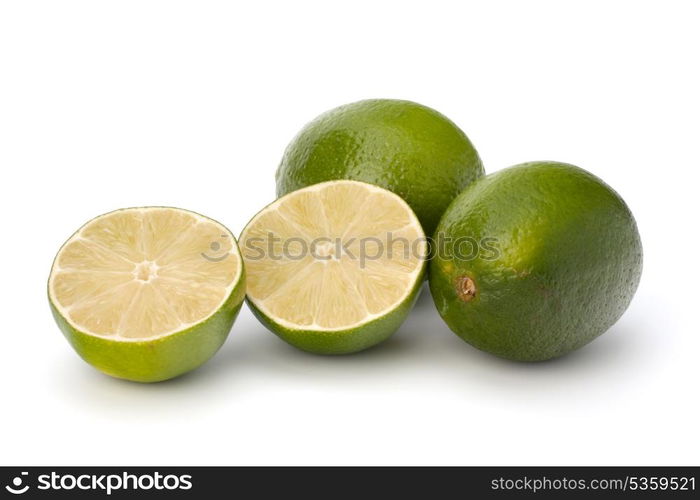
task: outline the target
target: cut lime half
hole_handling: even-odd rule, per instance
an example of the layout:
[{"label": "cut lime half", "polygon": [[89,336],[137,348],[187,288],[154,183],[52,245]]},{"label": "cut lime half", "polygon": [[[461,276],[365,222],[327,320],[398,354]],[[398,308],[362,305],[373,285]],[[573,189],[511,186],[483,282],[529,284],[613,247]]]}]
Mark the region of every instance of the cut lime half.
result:
[{"label": "cut lime half", "polygon": [[294,346],[307,351],[325,354],[341,354],[359,351],[383,341],[396,331],[408,314],[420,290],[425,268],[427,243],[419,221],[407,203],[397,195],[385,189],[362,182],[342,180],[322,183],[295,191],[279,199],[258,213],[245,228],[240,239],[243,256],[248,274],[247,298],[253,312],[269,329]]},{"label": "cut lime half", "polygon": [[68,340],[82,358],[100,370],[115,377],[144,382],[162,381],[190,371],[208,360],[224,342],[243,301],[245,290],[244,268],[236,241],[231,232],[219,223],[195,213],[175,208],[146,207],[119,210],[97,217],[83,226],[63,245],[55,259],[49,279],[49,299],[55,319]]}]

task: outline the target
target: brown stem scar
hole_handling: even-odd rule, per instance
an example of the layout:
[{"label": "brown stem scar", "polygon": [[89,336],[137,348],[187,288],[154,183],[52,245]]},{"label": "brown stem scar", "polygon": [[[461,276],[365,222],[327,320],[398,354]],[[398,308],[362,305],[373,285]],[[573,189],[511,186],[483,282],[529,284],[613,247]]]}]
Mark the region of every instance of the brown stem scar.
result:
[{"label": "brown stem scar", "polygon": [[455,286],[456,292],[460,300],[464,302],[468,302],[472,300],[475,296],[477,291],[475,283],[470,277],[466,276],[459,276],[455,281]]}]

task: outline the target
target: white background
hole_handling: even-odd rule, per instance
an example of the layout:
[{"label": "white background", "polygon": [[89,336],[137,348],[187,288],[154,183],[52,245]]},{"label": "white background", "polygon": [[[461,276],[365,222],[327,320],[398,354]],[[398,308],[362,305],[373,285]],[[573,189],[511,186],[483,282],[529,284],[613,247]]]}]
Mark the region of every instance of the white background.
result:
[{"label": "white background", "polygon": [[[0,164],[2,195],[0,378],[0,464],[699,464],[698,393],[700,342],[698,323],[698,138],[700,134],[699,10],[695,2],[312,2],[93,1],[8,1],[0,3]],[[149,204],[182,206],[216,218],[238,234],[249,218],[274,198],[274,171],[286,145],[300,127],[326,109],[371,96],[411,99],[436,108],[460,124],[476,145],[489,172],[523,161],[550,159],[575,163],[602,177],[622,194],[636,216],[646,252],[642,284],[629,310],[611,331],[578,352],[552,362],[526,365],[503,361],[473,349],[450,332],[437,315],[427,290],[396,337],[374,349],[348,357],[320,357],[298,352],[269,333],[244,308],[225,346],[206,366],[185,377],[152,386],[114,380],[91,369],[72,351],[51,318],[44,288],[52,260],[61,243],[88,218],[116,208]]]}]

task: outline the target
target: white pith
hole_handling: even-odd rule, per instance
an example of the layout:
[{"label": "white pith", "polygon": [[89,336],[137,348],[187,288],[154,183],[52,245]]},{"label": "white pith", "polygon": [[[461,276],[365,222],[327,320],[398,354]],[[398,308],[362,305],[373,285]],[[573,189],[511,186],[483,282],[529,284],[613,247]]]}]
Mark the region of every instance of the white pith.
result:
[{"label": "white pith", "polygon": [[[406,202],[396,194],[376,186],[360,182],[343,180],[324,182],[287,194],[258,213],[247,225],[239,239],[248,277],[248,299],[262,314],[281,327],[292,330],[331,331],[350,330],[385,316],[402,304],[420,284],[427,246],[420,223]],[[345,241],[353,236],[360,237],[375,236],[371,231],[363,234],[363,228],[358,226],[371,212],[376,216],[374,220],[375,227],[382,227],[382,233],[406,234],[409,241],[419,240],[415,256],[412,251],[409,258],[386,258],[370,264],[374,268],[360,270],[349,256],[341,255],[329,260],[321,260],[313,257],[298,266],[290,260],[282,259],[278,262],[267,258],[252,260],[252,249],[247,246],[248,240],[259,236],[266,228],[272,213],[277,227],[285,223],[292,233],[308,242],[316,238],[336,238],[341,227],[345,228],[340,237]],[[324,310],[324,292],[331,283],[337,299],[336,283],[349,290],[354,306],[344,304],[345,311],[359,305],[358,297],[364,307],[364,313],[356,320],[330,326],[329,315],[323,312],[325,324],[319,324],[319,314],[302,313],[310,317],[303,321],[293,321],[288,318],[297,312],[291,310],[287,318],[267,306],[269,299],[282,303],[289,297],[290,304],[294,304],[295,296],[292,290],[301,292],[299,303],[309,306],[303,301],[311,287],[315,287],[308,297],[316,297],[316,312]],[[346,196],[356,192],[365,194],[359,212],[343,214],[344,206],[329,205],[331,193]],[[377,301],[372,302],[361,292],[378,288],[376,277],[381,277],[392,294],[390,303],[377,310]],[[286,265],[300,268],[296,278],[283,282],[266,295],[262,292],[267,286],[266,275],[274,279],[276,270],[284,271]],[[301,219],[290,220],[287,208],[296,203],[297,214],[309,214],[310,221],[302,219],[303,228],[296,223]],[[316,256],[334,255],[332,247],[321,242],[316,248]],[[383,220],[382,207],[389,210],[399,224],[391,227],[392,219]],[[342,284],[332,280],[343,275]],[[326,228],[309,235],[320,227]],[[277,310],[284,309],[283,305],[278,305]],[[370,278],[375,279],[372,286]]]},{"label": "white pith", "polygon": [[[206,321],[224,305],[242,276],[242,259],[232,233],[219,223],[193,212],[167,207],[144,207],[114,211],[95,218],[84,225],[63,245],[54,262],[49,280],[49,298],[59,314],[76,330],[99,338],[127,342],[151,341],[171,335]],[[73,317],[71,312],[77,310],[101,309],[110,311],[108,302],[122,296],[124,304],[131,298],[121,317],[121,323],[114,331],[97,333]],[[158,325],[158,316],[167,318],[164,324],[172,326],[154,334],[142,335],[134,332],[134,325],[130,324],[130,335],[122,335],[124,320],[139,312],[149,318],[151,325]],[[119,262],[119,269],[109,270],[105,261],[93,258],[73,259],[86,267],[82,268],[61,265],[62,257],[81,243],[94,252],[102,252],[108,262]],[[164,231],[161,235],[146,230],[147,221],[153,224],[160,217],[180,217],[179,222],[192,222],[181,233]],[[65,305],[68,289],[79,297],[81,284],[97,289],[95,277],[124,281],[92,295],[83,292],[88,299]],[[183,292],[192,291],[199,296],[200,312],[184,322],[178,314],[177,305],[185,303]],[[132,222],[141,232],[140,236],[133,231],[116,234],[103,227],[114,215],[128,221],[132,215],[137,219]],[[200,253],[210,252],[211,239],[199,236],[219,234],[226,243],[224,250],[215,255],[226,263],[216,267],[217,262],[206,261]],[[123,252],[146,253],[150,243],[150,251],[162,247],[159,255],[147,260],[129,259]],[[111,248],[95,238],[110,238],[113,234],[118,247]],[[163,308],[151,311],[145,306],[154,297]],[[208,304],[207,293],[222,297]],[[110,317],[113,321],[120,316],[112,311]],[[216,280],[207,280],[207,276],[202,276],[203,270],[205,275],[215,276]],[[62,283],[63,291],[57,291],[57,281]],[[184,253],[178,252],[184,245],[190,245]],[[161,259],[166,259],[167,265],[161,266]],[[188,310],[189,315],[195,315],[192,310]]]}]

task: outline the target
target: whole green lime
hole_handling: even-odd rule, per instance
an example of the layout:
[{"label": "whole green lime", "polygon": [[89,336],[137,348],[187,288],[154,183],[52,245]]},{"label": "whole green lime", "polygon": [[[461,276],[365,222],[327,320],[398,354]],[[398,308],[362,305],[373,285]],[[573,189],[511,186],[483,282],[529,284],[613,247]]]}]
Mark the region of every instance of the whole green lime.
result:
[{"label": "whole green lime", "polygon": [[368,182],[392,191],[405,199],[417,215],[427,235],[432,234],[443,212],[458,193],[484,172],[480,158],[469,139],[453,122],[433,109],[413,102],[401,100],[376,99],[361,101],[339,107],[321,115],[304,127],[287,148],[276,173],[277,195],[281,196],[306,186],[326,181],[344,179]]},{"label": "whole green lime", "polygon": [[463,339],[478,348],[505,358],[527,361],[545,360],[566,354],[588,343],[609,329],[626,310],[638,286],[642,269],[642,247],[635,220],[622,198],[601,180],[584,170],[569,164],[550,162],[535,162],[518,165],[487,176],[474,183],[458,196],[444,214],[436,233],[438,255],[430,264],[430,289],[440,314],[450,328]]}]

